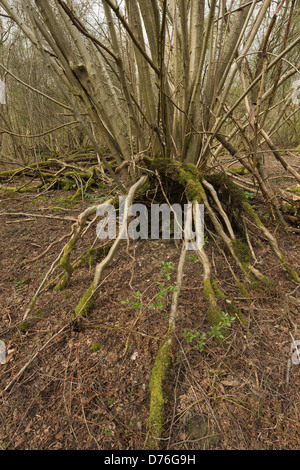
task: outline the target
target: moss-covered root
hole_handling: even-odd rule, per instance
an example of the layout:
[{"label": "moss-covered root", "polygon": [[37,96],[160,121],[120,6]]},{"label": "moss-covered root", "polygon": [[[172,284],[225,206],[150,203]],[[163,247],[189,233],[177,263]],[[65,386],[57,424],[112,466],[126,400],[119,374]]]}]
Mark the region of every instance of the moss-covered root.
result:
[{"label": "moss-covered root", "polygon": [[77,262],[71,264],[69,258],[72,250],[72,246],[69,250],[67,249],[68,243],[65,249],[65,252],[59,264],[64,268],[64,271],[60,277],[58,282],[54,289],[56,291],[60,291],[66,288],[69,283],[72,276],[75,270],[79,268],[92,254],[93,250],[91,249],[86,250],[81,256]]},{"label": "moss-covered root", "polygon": [[[203,289],[204,295],[208,303],[208,319],[211,324],[214,325],[218,324],[221,319],[221,314],[222,312],[217,303],[217,302],[213,286],[213,282],[212,278],[210,262],[204,248],[196,250],[197,255],[202,265],[203,271],[204,287]],[[202,228],[200,224],[199,218],[197,217],[196,206],[195,201],[193,201],[193,218],[196,230],[197,233],[201,233]]]},{"label": "moss-covered root", "polygon": [[93,262],[95,258],[102,258],[107,255],[112,244],[112,241],[106,244],[106,245],[95,248],[90,248],[83,252],[79,258],[71,264],[68,264],[68,269],[64,271],[61,275],[57,284],[53,290],[60,291],[66,288],[74,272],[83,266],[87,266],[91,267]]},{"label": "moss-covered root", "polygon": [[93,282],[81,298],[75,309],[73,316],[75,318],[80,317],[78,316],[86,317],[91,308],[93,304],[93,298],[96,288],[94,282]]},{"label": "moss-covered root", "polygon": [[288,188],[288,192],[289,191],[297,195],[298,196],[300,196],[300,185],[296,185],[298,186],[295,186]]},{"label": "moss-covered root", "polygon": [[296,271],[290,266],[285,257],[284,257],[279,249],[276,239],[273,236],[261,221],[259,217],[248,202],[244,201],[243,203],[243,207],[246,212],[252,219],[256,224],[260,231],[262,232],[269,242],[275,254],[279,259],[284,270],[287,274],[289,279],[292,281],[299,283],[300,281],[299,277]]},{"label": "moss-covered root", "polygon": [[233,257],[238,265],[245,274],[247,279],[251,284],[253,278],[260,282],[264,285],[267,286],[271,285],[271,282],[269,278],[261,273],[260,271],[250,264],[250,260],[252,255],[249,246],[240,240],[236,239],[230,241],[230,245],[228,245],[229,250],[230,250]]},{"label": "moss-covered root", "polygon": [[74,244],[74,239],[71,238],[67,244],[66,243],[62,257],[59,262],[59,266],[61,266],[64,270],[64,274],[60,279],[58,283],[55,287],[54,290],[59,291],[63,290],[66,287],[70,280],[73,273],[73,269],[71,264],[70,261],[70,257]]},{"label": "moss-covered root", "polygon": [[213,282],[212,278],[208,277],[207,277],[204,282],[204,286],[203,291],[205,298],[208,304],[208,319],[209,323],[213,326],[217,325],[221,320],[222,316],[222,311],[220,307],[218,305],[213,286]]},{"label": "moss-covered root", "polygon": [[[102,276],[103,271],[109,264],[112,260],[120,245],[123,240],[124,230],[127,229],[129,221],[129,213],[136,191],[142,186],[146,183],[147,177],[143,175],[129,190],[127,197],[127,208],[125,216],[125,225],[123,225],[117,237],[110,248],[108,253],[106,257],[99,263],[97,265],[95,269],[94,280],[90,287],[85,293],[78,304],[75,310],[75,318],[79,315],[84,316],[88,313],[93,303],[93,297],[95,290],[99,287]],[[82,225],[82,219],[81,222]]]},{"label": "moss-covered root", "polygon": [[[58,291],[62,290],[66,287],[69,282],[74,271],[78,266],[75,264],[72,265],[70,261],[70,257],[73,249],[78,240],[82,235],[82,233],[86,225],[86,222],[88,218],[96,213],[98,205],[94,205],[89,207],[83,212],[79,215],[77,224],[73,227],[73,231],[72,235],[70,239],[64,247],[63,254],[59,262],[59,266],[63,268],[65,272],[61,276],[58,283],[55,287],[54,290]],[[112,200],[109,200],[103,204],[111,204]],[[86,256],[84,252],[83,257]]]},{"label": "moss-covered root", "polygon": [[194,164],[190,163],[183,163],[179,161],[171,159],[162,158],[158,156],[153,158],[148,158],[145,162],[148,167],[152,170],[157,170],[167,176],[176,181],[185,188],[185,194],[188,200],[192,201],[196,201],[201,204],[204,190],[201,183],[203,176],[201,172],[197,168]]},{"label": "moss-covered root", "polygon": [[226,302],[228,310],[237,317],[240,322],[243,326],[247,326],[248,324],[247,318],[245,316],[241,311],[236,305],[235,301],[229,299],[219,287],[215,279],[211,277],[211,285],[217,298]]},{"label": "moss-covered root", "polygon": [[0,190],[4,190],[5,192],[16,193],[33,193],[45,186],[41,183],[35,186],[29,186],[26,184],[20,187],[10,187],[3,185],[0,184]]},{"label": "moss-covered root", "polygon": [[149,387],[150,389],[150,408],[149,417],[147,425],[147,438],[145,446],[146,450],[152,450],[159,449],[159,440],[161,436],[163,427],[164,397],[163,388],[163,384],[166,374],[171,363],[171,338],[168,338],[158,352],[152,371]]}]

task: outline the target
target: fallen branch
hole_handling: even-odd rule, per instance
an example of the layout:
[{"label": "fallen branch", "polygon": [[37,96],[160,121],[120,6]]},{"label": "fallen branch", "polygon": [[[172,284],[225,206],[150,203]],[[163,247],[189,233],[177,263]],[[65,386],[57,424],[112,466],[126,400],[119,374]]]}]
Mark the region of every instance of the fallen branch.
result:
[{"label": "fallen branch", "polygon": [[20,212],[3,212],[5,213],[0,213],[0,216],[18,216],[31,217],[44,218],[62,220],[67,221],[71,221],[76,222],[77,220],[76,218],[69,216],[64,217],[47,215],[37,214],[26,213]]}]

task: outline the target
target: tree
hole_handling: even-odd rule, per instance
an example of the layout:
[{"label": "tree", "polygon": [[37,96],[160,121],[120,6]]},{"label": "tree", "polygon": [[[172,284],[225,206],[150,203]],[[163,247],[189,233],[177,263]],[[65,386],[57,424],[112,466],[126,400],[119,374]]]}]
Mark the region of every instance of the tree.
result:
[{"label": "tree", "polygon": [[[252,249],[247,236],[247,227],[240,224],[243,213],[268,241],[290,279],[298,283],[299,277],[282,254],[274,237],[253,210],[239,183],[222,170],[221,152],[225,149],[252,177],[273,214],[287,231],[291,230],[281,212],[281,199],[290,201],[292,197],[271,185],[262,155],[263,145],[298,182],[299,174],[276,148],[271,136],[286,120],[285,113],[294,114],[291,88],[285,97],[280,96],[282,87],[290,83],[300,66],[297,50],[300,40],[295,0],[234,1],[174,0],[105,0],[87,3],[88,8],[81,15],[78,11],[80,2],[59,0],[12,1],[1,0],[0,5],[37,49],[54,80],[57,89],[93,144],[102,164],[122,193],[129,191],[130,204],[137,190],[141,193],[150,187],[154,180],[175,185],[188,202],[204,204],[207,217],[221,241],[234,260],[247,286],[253,282],[270,283],[269,279],[252,264]],[[154,427],[154,440],[159,436],[160,426],[156,419],[161,403],[161,385],[169,358],[169,348],[174,327],[178,294],[176,290],[173,297],[170,331],[155,364],[150,421]],[[88,217],[96,213],[96,205],[81,215],[70,239],[48,274],[58,265],[64,269],[56,288],[61,290],[68,283],[75,268],[70,261],[72,249],[82,234]],[[203,291],[208,303],[208,316],[212,323],[218,323],[221,314],[217,299],[220,292],[211,274],[210,261],[204,248],[196,252],[203,266],[204,278]],[[100,283],[103,271],[114,255],[122,239],[117,238],[104,259],[96,268],[94,281],[77,306],[75,313],[78,318],[92,307],[93,295]],[[183,243],[177,280],[180,285],[186,251]],[[98,131],[94,135],[85,119],[86,113]],[[110,163],[102,151],[103,143],[110,150]],[[41,289],[39,289],[26,314],[30,312]],[[238,275],[235,279],[242,289],[246,289]],[[284,112],[276,112],[284,102]],[[168,195],[174,199],[175,190]]]}]

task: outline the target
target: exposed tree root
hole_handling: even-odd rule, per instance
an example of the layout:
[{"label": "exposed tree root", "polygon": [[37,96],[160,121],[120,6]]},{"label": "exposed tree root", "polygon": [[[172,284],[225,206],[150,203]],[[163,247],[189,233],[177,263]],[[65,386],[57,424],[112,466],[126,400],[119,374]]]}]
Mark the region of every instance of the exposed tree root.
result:
[{"label": "exposed tree root", "polygon": [[[291,280],[299,283],[299,277],[282,254],[274,237],[263,224],[247,200],[243,192],[232,181],[226,174],[215,174],[205,178],[193,164],[183,164],[177,161],[158,158],[151,159],[147,158],[143,160],[148,168],[158,170],[160,174],[171,181],[175,181],[182,187],[182,191],[188,201],[192,201],[204,204],[207,217],[214,228],[216,235],[220,238],[248,283],[259,282],[269,286],[270,280],[251,263],[251,258],[256,259],[244,224],[241,233],[238,238],[233,223],[241,225],[239,220],[243,212],[247,214],[266,238]],[[136,194],[143,192],[147,178],[144,176],[129,189],[124,224],[116,240],[104,249],[100,247],[96,249],[90,248],[83,253],[76,262],[71,263],[70,258],[77,241],[81,238],[86,227],[88,218],[95,215],[99,205],[95,205],[86,209],[78,218],[77,223],[73,225],[72,235],[54,264],[54,268],[59,267],[63,268],[63,272],[60,276],[55,287],[57,291],[64,289],[68,284],[74,271],[84,264],[93,254],[98,253],[105,257],[96,267],[93,282],[82,297],[75,309],[75,316],[88,314],[93,302],[93,295],[101,279],[103,271],[113,258],[120,244],[124,238],[124,232],[127,228],[129,221],[129,209]],[[210,262],[204,250],[198,249],[197,253],[203,269],[204,277],[203,291],[208,304],[208,318],[213,323],[218,321],[220,314],[220,309],[217,302],[217,297],[222,297],[221,292],[211,274]],[[226,198],[231,200],[232,211],[228,210],[222,203]],[[235,205],[239,213],[231,220],[230,215],[234,210]],[[112,199],[101,205],[113,204],[115,200]],[[241,281],[235,278],[238,285],[242,286]],[[53,273],[51,271],[43,282]]]},{"label": "exposed tree root", "polygon": [[[74,267],[70,262],[70,257],[73,249],[76,243],[81,236],[83,231],[86,226],[87,221],[88,217],[96,214],[99,205],[93,205],[80,214],[78,218],[78,222],[73,226],[73,233],[70,239],[65,246],[63,251],[63,255],[60,260],[59,264],[64,270],[64,275],[60,279],[58,283],[55,288],[55,290],[59,291],[65,288],[69,282],[74,271]],[[104,206],[112,203],[114,201],[112,199],[102,204]]]},{"label": "exposed tree root", "polygon": [[[275,238],[263,224],[243,193],[226,174],[219,174],[204,176],[194,165],[154,158],[156,159],[143,159],[151,175],[155,175],[155,171],[159,171],[159,181],[160,185],[167,181],[172,204],[172,185],[175,181],[175,196],[178,202],[179,191],[181,191],[181,199],[187,202],[192,201],[194,229],[199,236],[203,228],[197,214],[197,203],[204,204],[206,222],[227,253],[225,257],[230,256],[250,287],[254,282],[269,285],[271,281],[252,264],[251,260],[256,261],[255,253],[247,230],[247,221],[250,217],[252,222],[268,241],[290,280],[299,283],[299,277],[280,251]],[[71,262],[71,255],[78,240],[81,239],[95,219],[88,223],[88,217],[95,217],[99,204],[88,208],[78,217],[77,222],[73,225],[71,237],[51,267],[31,302],[24,318],[28,315],[49,278],[57,267],[64,268],[54,289],[58,291],[66,287],[74,271],[88,261],[93,254],[103,258],[96,266],[93,281],[83,295],[75,308],[72,318],[74,320],[87,315],[93,305],[95,292],[100,287],[104,271],[113,259],[123,241],[128,238],[128,227],[130,220],[130,209],[136,196],[142,197],[146,187],[151,189],[152,177],[142,176],[128,191],[124,211],[124,217],[117,238],[104,246],[90,247],[81,254],[76,261]],[[182,244],[182,249],[177,270],[176,289],[173,293],[169,322],[169,329],[155,360],[149,385],[150,391],[150,406],[145,449],[158,449],[163,428],[164,408],[164,384],[172,359],[172,349],[176,320],[178,299],[181,287],[187,247],[186,240]],[[207,318],[211,325],[217,325],[220,321],[222,313],[220,301],[225,302],[230,310],[245,324],[245,319],[234,303],[230,301],[220,288],[212,273],[211,263],[205,248],[198,244],[195,251],[201,263],[203,275],[203,292],[207,305]],[[239,287],[245,289],[243,283],[239,280],[231,267],[232,274]],[[112,199],[101,205],[114,204],[115,200]],[[166,192],[162,191],[163,197],[167,199]],[[241,219],[244,213],[248,218]],[[201,240],[200,236],[195,240]]]},{"label": "exposed tree root", "polygon": [[147,425],[148,429],[148,433],[145,448],[149,450],[159,449],[159,440],[161,436],[162,430],[164,402],[163,385],[168,369],[171,364],[171,346],[172,342],[171,338],[168,338],[158,352],[154,364],[149,385],[151,395],[149,417]]},{"label": "exposed tree root", "polygon": [[109,264],[111,262],[121,243],[124,238],[124,233],[126,235],[130,217],[129,211],[133,201],[136,191],[144,185],[147,179],[147,176],[142,176],[130,189],[128,193],[125,205],[124,212],[124,219],[118,235],[116,239],[112,245],[107,255],[96,267],[95,272],[94,279],[91,285],[82,297],[75,309],[75,316],[78,317],[79,315],[84,316],[88,313],[93,303],[93,296],[101,280],[102,274],[104,270]]},{"label": "exposed tree root", "polygon": [[273,236],[261,221],[259,217],[248,202],[244,201],[243,206],[248,215],[254,220],[258,229],[262,232],[269,242],[275,254],[280,261],[283,268],[287,273],[290,280],[298,283],[300,280],[298,275],[295,270],[291,267],[284,256],[280,251],[276,240]]},{"label": "exposed tree root", "polygon": [[[88,217],[95,214],[99,206],[100,205],[95,205],[87,208],[84,212],[80,214],[76,223],[72,227],[72,234],[70,239],[61,251],[50,267],[43,280],[32,299],[24,315],[23,321],[26,319],[33,309],[39,296],[43,290],[46,283],[57,267],[59,266],[64,268],[64,274],[60,276],[60,278],[56,287],[56,290],[61,290],[67,285],[74,271],[79,266],[70,264],[70,255],[77,241],[81,236],[85,228]],[[109,204],[107,202],[102,205]]]},{"label": "exposed tree root", "polygon": [[177,289],[173,294],[170,314],[169,319],[169,327],[167,335],[163,345],[158,351],[152,371],[149,385],[150,391],[150,406],[149,417],[147,425],[147,437],[145,447],[147,450],[159,448],[159,439],[160,439],[163,427],[164,397],[163,387],[167,372],[172,362],[172,345],[175,329],[178,299],[180,292],[183,276],[183,272],[186,256],[186,247],[183,241],[181,253],[177,270],[177,280],[176,285]]}]

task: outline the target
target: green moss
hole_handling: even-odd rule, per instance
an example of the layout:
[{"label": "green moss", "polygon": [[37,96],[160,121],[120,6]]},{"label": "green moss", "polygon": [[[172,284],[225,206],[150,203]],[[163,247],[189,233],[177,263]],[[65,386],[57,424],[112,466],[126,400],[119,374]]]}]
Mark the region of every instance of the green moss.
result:
[{"label": "green moss", "polygon": [[247,271],[249,267],[249,263],[251,258],[251,251],[249,247],[239,239],[236,239],[231,241],[232,246],[235,254],[237,258],[240,262],[244,270]]},{"label": "green moss", "polygon": [[91,176],[91,174],[90,173],[86,173],[81,171],[70,171],[72,172],[67,172],[63,175],[67,178],[74,178],[78,177],[83,180],[88,180]]},{"label": "green moss", "polygon": [[243,283],[244,282],[238,281],[240,280],[236,279],[236,282],[238,286],[240,294],[245,297],[250,297],[250,293],[248,291],[245,287]]},{"label": "green moss", "polygon": [[93,179],[96,175],[97,173],[97,169],[99,171],[98,165],[91,165],[93,166],[89,167],[87,171],[93,176]]},{"label": "green moss", "polygon": [[19,169],[5,170],[0,172],[0,177],[6,178],[7,177],[14,175],[14,174],[19,172],[23,172],[24,169],[22,168],[17,168]]},{"label": "green moss", "polygon": [[288,190],[293,193],[297,195],[298,196],[300,196],[300,185],[295,186],[291,187]]},{"label": "green moss", "polygon": [[150,183],[148,180],[142,187],[137,190],[136,194],[136,198],[143,196],[150,188]]},{"label": "green moss", "polygon": [[216,305],[214,306],[210,306],[208,310],[208,320],[212,327],[218,325],[221,320],[222,314],[222,310]]},{"label": "green moss", "polygon": [[285,270],[288,274],[288,279],[291,281],[299,282],[300,280],[296,271],[292,268],[290,266],[283,255],[281,253],[281,259],[283,266]]},{"label": "green moss", "polygon": [[62,207],[65,208],[73,208],[77,206],[79,204],[75,203],[77,201],[72,200],[72,198],[74,196],[62,197],[62,196],[57,199],[57,204]]},{"label": "green moss", "polygon": [[42,309],[37,309],[34,315],[34,317],[38,318],[42,318]]},{"label": "green moss", "polygon": [[240,234],[241,237],[243,237],[244,231],[244,226],[242,217],[243,209],[243,203],[248,201],[247,200],[245,193],[232,181],[232,177],[223,172],[218,172],[220,173],[209,174],[205,176],[206,180],[212,185],[217,193],[224,210],[227,214],[229,218],[231,224],[236,234]]},{"label": "green moss", "polygon": [[28,330],[30,326],[28,322],[22,321],[24,322],[21,322],[18,326],[18,330],[23,333],[24,333]]},{"label": "green moss", "polygon": [[248,171],[245,167],[242,166],[237,167],[231,168],[227,170],[228,172],[233,174],[244,175],[249,173],[249,169]]},{"label": "green moss", "polygon": [[197,201],[198,203],[202,203],[201,202],[204,196],[205,198],[205,193],[201,183],[198,181],[190,178],[186,184],[186,194],[188,201]]},{"label": "green moss", "polygon": [[72,298],[73,294],[73,292],[66,292],[64,295],[65,298],[68,299]]},{"label": "green moss", "polygon": [[54,290],[58,292],[64,290],[68,284],[70,280],[71,276],[71,273],[69,272],[65,272],[61,277],[57,284],[54,288]]},{"label": "green moss", "polygon": [[38,173],[45,179],[52,181],[55,180],[56,176],[51,173],[43,172]]},{"label": "green moss", "polygon": [[251,289],[261,291],[259,292],[264,292],[270,289],[272,286],[273,285],[271,281],[267,276],[263,276],[258,279],[251,273],[250,273],[249,277],[250,285]]},{"label": "green moss", "polygon": [[62,181],[63,185],[62,190],[64,191],[68,191],[73,188],[74,183],[70,181]]},{"label": "green moss", "polygon": [[227,297],[226,296],[220,289],[217,284],[217,283],[213,277],[211,280],[211,284],[213,288],[215,295],[222,300],[226,300]]},{"label": "green moss", "polygon": [[257,225],[261,227],[264,226],[256,212],[253,209],[249,203],[245,200],[244,202],[243,200],[243,207],[244,209],[247,213],[254,221]]},{"label": "green moss", "polygon": [[100,343],[93,343],[90,348],[91,353],[94,353],[100,350],[102,346],[101,345]]},{"label": "green moss", "polygon": [[296,209],[297,208],[293,205],[289,203],[285,203],[287,204],[284,204],[284,208],[286,212],[293,214],[295,213]]},{"label": "green moss", "polygon": [[71,196],[70,201],[73,202],[81,198],[82,194],[81,188],[78,188],[73,196]]},{"label": "green moss", "polygon": [[35,186],[31,186],[15,187],[9,187],[0,185],[0,189],[2,189],[6,191],[9,191],[19,193],[31,193],[35,192],[44,185],[41,183]]},{"label": "green moss", "polygon": [[97,183],[97,187],[100,189],[105,190],[107,190],[107,184],[103,183]]},{"label": "green moss", "polygon": [[175,181],[176,181],[185,188],[186,195],[188,200],[192,201],[196,201],[200,203],[205,196],[205,192],[201,183],[203,176],[201,172],[197,168],[194,164],[188,163],[183,163],[176,160],[168,159],[163,158],[157,155],[156,157],[148,159],[147,164],[148,167],[153,170],[156,170],[165,175],[171,177]]},{"label": "green moss", "polygon": [[90,310],[93,304],[93,296],[95,289],[94,283],[92,283],[90,287],[89,287],[81,298],[75,309],[73,316],[77,317],[78,315],[85,317]]},{"label": "green moss", "polygon": [[232,300],[228,307],[229,312],[236,316],[242,325],[246,327],[248,326],[248,321],[246,317],[236,305],[236,302]]},{"label": "green moss", "polygon": [[217,325],[221,320],[222,316],[222,311],[218,305],[217,304],[215,296],[213,287],[210,279],[206,279],[204,283],[203,291],[205,297],[208,302],[209,306],[208,311],[208,319],[209,323],[213,326]]},{"label": "green moss", "polygon": [[235,205],[240,205],[248,201],[244,193],[232,180],[229,176],[222,172],[216,173],[206,176],[207,181],[212,184],[219,194],[220,193],[226,191],[231,197],[231,202]]},{"label": "green moss", "polygon": [[62,258],[60,259],[59,266],[63,267],[65,271],[65,273],[61,278],[58,283],[54,288],[54,290],[59,291],[64,289],[68,283],[73,273],[73,268],[71,264],[70,263],[70,257],[74,244],[74,242],[71,238],[67,244],[64,249],[64,252]]},{"label": "green moss", "polygon": [[150,390],[150,408],[149,417],[147,425],[148,429],[148,437],[146,445],[146,450],[159,449],[159,439],[162,433],[164,401],[163,388],[163,382],[171,362],[171,357],[170,348],[171,340],[168,338],[157,354],[155,362],[153,367],[149,386]]}]

